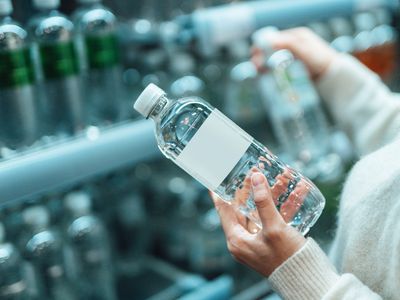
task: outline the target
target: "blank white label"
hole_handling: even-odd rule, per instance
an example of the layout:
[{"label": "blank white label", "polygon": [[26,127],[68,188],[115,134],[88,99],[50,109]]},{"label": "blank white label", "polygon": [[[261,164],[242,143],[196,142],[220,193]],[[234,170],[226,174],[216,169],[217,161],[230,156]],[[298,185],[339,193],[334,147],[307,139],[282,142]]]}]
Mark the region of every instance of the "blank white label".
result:
[{"label": "blank white label", "polygon": [[250,136],[215,108],[193,137],[176,159],[176,163],[188,173],[209,189],[215,191],[218,187],[232,170],[246,151],[252,142],[252,137]]}]

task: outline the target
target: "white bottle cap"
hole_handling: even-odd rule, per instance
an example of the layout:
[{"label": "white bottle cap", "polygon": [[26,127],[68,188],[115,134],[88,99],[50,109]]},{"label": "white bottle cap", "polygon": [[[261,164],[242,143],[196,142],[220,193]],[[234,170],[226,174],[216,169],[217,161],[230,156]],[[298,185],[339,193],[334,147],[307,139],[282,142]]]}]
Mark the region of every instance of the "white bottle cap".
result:
[{"label": "white bottle cap", "polygon": [[147,118],[160,98],[166,95],[166,92],[164,91],[154,84],[150,83],[143,91],[139,96],[136,101],[134,105],[134,109],[140,113],[142,115]]},{"label": "white bottle cap", "polygon": [[64,204],[65,208],[74,214],[84,215],[90,212],[92,202],[90,197],[88,193],[81,191],[77,191],[79,192],[72,192],[66,195],[64,199]]},{"label": "white bottle cap", "polygon": [[60,4],[60,0],[33,0],[33,4],[35,8],[40,9],[54,9],[58,8]]},{"label": "white bottle cap", "polygon": [[47,210],[44,206],[35,206],[27,208],[22,212],[22,217],[23,221],[26,225],[41,229],[48,227],[50,220],[49,214]]},{"label": "white bottle cap", "polygon": [[84,4],[99,3],[103,1],[101,0],[78,0],[79,3]]},{"label": "white bottle cap", "polygon": [[277,27],[269,26],[264,28],[260,29],[253,33],[252,37],[253,45],[256,47],[260,48],[266,54],[264,55],[269,55],[276,51],[273,47],[273,40],[279,35],[279,31]]},{"label": "white bottle cap", "polygon": [[2,15],[4,16],[12,14],[13,10],[13,6],[12,5],[11,0],[0,0],[0,15]]}]

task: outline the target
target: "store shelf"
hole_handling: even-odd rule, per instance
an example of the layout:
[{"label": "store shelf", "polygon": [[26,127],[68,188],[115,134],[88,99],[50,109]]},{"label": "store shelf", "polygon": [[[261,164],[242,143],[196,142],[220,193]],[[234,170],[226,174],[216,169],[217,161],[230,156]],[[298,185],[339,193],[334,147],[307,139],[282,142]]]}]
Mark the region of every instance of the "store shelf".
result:
[{"label": "store shelf", "polygon": [[228,4],[197,10],[186,19],[189,23],[185,26],[191,26],[195,33],[198,40],[198,45],[202,53],[208,55],[212,54],[215,48],[229,44],[236,40],[248,38],[255,30],[267,26],[276,26],[280,28],[288,28],[339,16],[348,17],[355,13],[369,10],[377,8],[385,8],[395,11],[399,8],[399,0],[284,0],[271,0],[269,1],[245,1],[232,4]]},{"label": "store shelf", "polygon": [[39,151],[34,152],[0,163],[0,206],[12,201],[25,200],[50,190],[80,182],[91,177],[109,172],[125,166],[132,165],[140,161],[156,157],[160,155],[155,142],[152,122],[144,120],[121,125],[102,131],[93,131],[79,137]]}]

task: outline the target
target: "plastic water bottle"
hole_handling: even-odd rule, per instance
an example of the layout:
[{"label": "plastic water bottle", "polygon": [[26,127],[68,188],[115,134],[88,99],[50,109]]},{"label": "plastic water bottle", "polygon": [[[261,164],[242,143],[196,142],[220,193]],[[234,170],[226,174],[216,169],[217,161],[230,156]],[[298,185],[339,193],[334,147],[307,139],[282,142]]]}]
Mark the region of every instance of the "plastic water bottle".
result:
[{"label": "plastic water bottle", "polygon": [[5,233],[4,226],[0,223],[0,293],[0,299],[15,300],[26,300],[33,299],[29,294],[27,290],[27,284],[24,275],[22,265],[23,267],[23,262],[20,255],[18,250],[14,246],[14,245],[5,241]]},{"label": "plastic water bottle", "polygon": [[260,227],[261,225],[252,196],[251,185],[251,174],[255,171],[261,171],[266,177],[272,190],[272,195],[278,209],[286,222],[298,229],[304,235],[316,221],[322,212],[325,203],[325,199],[313,183],[296,171],[284,164],[265,147],[254,139],[220,112],[202,99],[195,97],[190,97],[177,100],[169,99],[164,91],[154,85],[150,84],[139,97],[134,106],[137,111],[147,118],[151,117],[156,124],[156,136],[159,148],[166,157],[170,159],[205,186],[217,194],[224,200],[231,203],[246,216]]},{"label": "plastic water bottle", "polygon": [[88,194],[83,192],[74,192],[67,195],[64,200],[64,204],[69,220],[66,231],[68,241],[71,246],[77,269],[76,280],[81,299],[95,299],[110,300],[117,299],[114,286],[114,282],[109,245],[109,240],[104,226],[99,218],[92,214],[91,209],[91,200]]},{"label": "plastic water bottle", "polygon": [[233,262],[228,252],[223,238],[224,234],[220,222],[219,216],[215,209],[211,209],[199,217],[197,229],[190,239],[191,245],[189,255],[189,262],[193,271],[209,276],[220,274],[232,270]]},{"label": "plastic water bottle", "polygon": [[259,124],[261,119],[264,117],[263,111],[259,109],[260,100],[256,88],[257,70],[253,63],[249,61],[245,61],[234,66],[230,71],[226,92],[224,109],[230,118],[242,124],[250,124],[255,123]]},{"label": "plastic water bottle", "polygon": [[28,36],[26,31],[10,17],[13,10],[12,4],[10,0],[0,0],[0,105],[0,142],[10,148],[16,148],[22,146],[31,144],[37,136],[37,124],[36,105],[33,84],[33,70],[27,40]]},{"label": "plastic water bottle", "polygon": [[29,29],[32,36],[34,49],[33,54],[37,76],[41,86],[43,110],[47,127],[47,133],[53,134],[62,132],[63,133],[72,134],[84,127],[85,120],[83,102],[79,75],[79,64],[77,54],[74,45],[74,26],[71,21],[57,10],[60,0],[34,0],[33,4],[40,12],[29,21]]},{"label": "plastic water bottle", "polygon": [[44,206],[34,206],[24,210],[22,213],[23,222],[26,229],[24,238],[23,253],[28,261],[32,263],[36,279],[40,283],[39,293],[45,295],[44,297],[56,300],[76,300],[77,298],[66,275],[62,244],[62,240],[58,234],[49,228],[50,217],[48,212]]},{"label": "plastic water bottle", "polygon": [[83,70],[83,77],[85,84],[84,88],[85,98],[89,105],[89,117],[91,124],[98,124],[117,121],[120,117],[121,103],[122,96],[120,82],[122,81],[121,74],[121,67],[119,63],[119,51],[116,30],[117,24],[117,20],[114,14],[107,8],[101,5],[102,0],[78,0],[81,6],[75,13],[73,19],[78,33],[77,38],[77,42],[78,48],[81,58]]},{"label": "plastic water bottle", "polygon": [[314,178],[320,174],[320,167],[330,150],[330,133],[327,120],[321,107],[318,94],[311,81],[307,70],[302,62],[295,59],[292,53],[287,49],[276,51],[270,43],[279,30],[273,27],[267,27],[257,31],[253,35],[253,41],[258,52],[255,59],[260,59],[265,70],[261,71],[259,82],[259,86],[266,110],[269,115],[277,137],[284,149],[289,155],[293,163],[299,163],[306,174]]}]

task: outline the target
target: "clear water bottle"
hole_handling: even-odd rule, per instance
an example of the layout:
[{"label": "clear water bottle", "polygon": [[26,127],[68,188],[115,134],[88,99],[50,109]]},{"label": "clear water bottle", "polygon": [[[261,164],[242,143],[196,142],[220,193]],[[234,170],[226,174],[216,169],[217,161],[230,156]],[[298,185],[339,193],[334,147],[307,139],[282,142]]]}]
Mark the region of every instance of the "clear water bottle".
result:
[{"label": "clear water bottle", "polygon": [[392,25],[392,16],[389,10],[383,9],[377,9],[372,12],[377,22],[377,26],[371,32],[375,42],[374,47],[377,59],[376,58],[374,69],[386,82],[390,82],[393,76],[396,69],[397,58],[397,53],[398,33]]},{"label": "clear water bottle", "polygon": [[115,214],[115,231],[119,233],[116,236],[116,242],[120,255],[131,258],[138,258],[142,257],[146,254],[150,244],[152,235],[148,233],[150,232],[146,222],[148,215],[145,205],[145,200],[139,192],[135,189],[134,193],[129,194],[123,197],[118,203]]},{"label": "clear water bottle", "polygon": [[190,265],[193,271],[198,272],[207,276],[214,276],[232,270],[233,262],[227,250],[223,231],[221,227],[220,220],[217,211],[213,208],[208,211],[201,216],[198,221],[197,231],[192,236],[190,241],[191,245],[189,255],[189,259]]},{"label": "clear water bottle", "polygon": [[265,114],[260,108],[261,101],[257,89],[257,70],[253,63],[249,61],[245,61],[234,66],[230,71],[226,91],[224,109],[226,112],[227,116],[241,124],[259,124],[262,119],[264,118]]},{"label": "clear water bottle", "polygon": [[78,0],[81,6],[75,13],[73,18],[77,31],[77,44],[82,63],[83,71],[83,77],[85,84],[84,88],[85,98],[89,106],[89,119],[92,125],[103,124],[109,122],[114,122],[118,120],[120,115],[122,95],[120,82],[122,81],[121,74],[121,67],[119,61],[119,51],[116,30],[117,24],[117,20],[114,14],[107,8],[102,5],[100,0]]},{"label": "clear water bottle", "polygon": [[33,17],[29,23],[29,29],[33,42],[33,55],[35,66],[37,76],[41,86],[41,92],[42,108],[45,120],[46,132],[50,134],[56,134],[63,133],[72,134],[84,127],[85,119],[83,102],[79,74],[79,63],[74,43],[74,25],[69,19],[58,11],[59,0],[34,0],[33,3],[39,14]]},{"label": "clear water bottle", "polygon": [[31,59],[29,53],[29,46],[27,40],[28,36],[26,31],[10,17],[13,10],[11,0],[0,0],[0,100],[0,143],[10,148],[15,148],[31,144],[37,136],[37,123],[36,106],[33,83],[34,80]]},{"label": "clear water bottle", "polygon": [[0,293],[0,299],[9,300],[24,300],[33,299],[29,294],[27,288],[27,284],[24,276],[23,267],[23,262],[19,252],[14,245],[5,241],[5,233],[4,226],[0,223]]},{"label": "clear water bottle", "polygon": [[36,280],[39,285],[39,292],[42,296],[39,298],[48,298],[56,300],[76,300],[77,298],[66,275],[62,244],[62,240],[58,234],[49,228],[50,217],[48,212],[44,206],[34,206],[24,210],[22,213],[23,222],[25,227],[25,232],[23,242],[23,253],[27,260],[32,263]]},{"label": "clear water bottle", "polygon": [[319,96],[311,81],[307,70],[302,62],[295,59],[292,53],[286,49],[277,51],[271,46],[271,41],[279,31],[273,27],[267,27],[253,33],[253,40],[256,50],[255,60],[261,60],[257,63],[265,69],[260,71],[259,82],[259,87],[266,110],[270,117],[276,135],[284,149],[289,154],[291,162],[299,164],[306,174],[312,178],[316,178],[320,172],[325,159],[330,150],[330,132],[327,120],[320,104]]},{"label": "clear water bottle", "polygon": [[261,225],[252,196],[251,185],[251,174],[255,171],[261,171],[266,177],[271,187],[273,198],[278,209],[286,222],[298,229],[304,235],[316,221],[322,212],[325,203],[325,199],[313,183],[296,171],[284,164],[264,146],[255,140],[220,112],[202,99],[195,97],[190,97],[177,100],[172,100],[167,97],[165,92],[156,86],[151,84],[141,94],[135,104],[134,108],[147,118],[151,117],[156,124],[156,136],[159,148],[166,157],[170,159],[209,189],[216,193],[224,200],[231,203],[240,211],[260,227]]},{"label": "clear water bottle", "polygon": [[76,281],[81,299],[111,300],[116,299],[116,292],[114,286],[114,281],[111,261],[109,239],[103,224],[101,220],[91,213],[91,198],[86,192],[72,192],[65,197],[64,204],[69,220],[66,231],[67,239],[72,250],[75,259],[77,271]]}]

